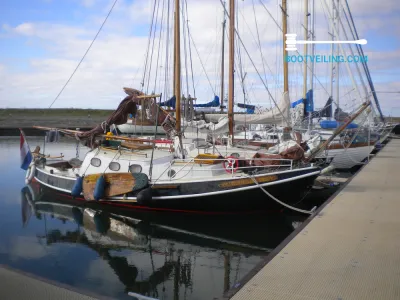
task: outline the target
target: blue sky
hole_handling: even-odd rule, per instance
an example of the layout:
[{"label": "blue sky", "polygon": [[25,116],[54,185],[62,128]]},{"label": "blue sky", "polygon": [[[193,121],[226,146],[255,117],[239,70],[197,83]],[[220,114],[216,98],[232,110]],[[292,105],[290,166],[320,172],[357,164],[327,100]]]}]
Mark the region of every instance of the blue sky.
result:
[{"label": "blue sky", "polygon": [[[5,79],[0,82],[0,107],[48,107],[74,69],[98,29],[113,1],[109,0],[16,0],[0,2],[0,76]],[[74,107],[115,108],[123,95],[122,86],[139,87],[143,71],[148,32],[153,2],[146,0],[119,0],[107,23],[84,62],[54,107]],[[369,56],[369,66],[377,91],[400,91],[399,75],[400,65],[400,38],[396,28],[400,26],[399,11],[396,0],[384,0],[372,3],[361,0],[348,0],[360,37],[369,40],[364,47],[365,54]],[[213,96],[212,89],[204,75],[202,61],[214,88],[218,85],[220,53],[218,49],[222,9],[218,0],[188,0],[189,22],[192,36],[200,53],[200,59],[192,48],[193,62],[199,102],[209,101]],[[280,36],[275,25],[260,5],[256,8],[263,45],[270,45],[263,51],[272,70],[271,76],[281,81],[281,62],[275,47],[271,47]],[[385,112],[400,115],[400,94],[380,94],[381,104]],[[290,28],[301,28],[296,33],[301,34],[302,9],[297,0],[288,0],[290,12]],[[251,1],[240,1],[238,5],[242,15],[254,30]],[[317,38],[323,39],[327,26],[318,0],[316,5],[321,14],[317,18]],[[258,56],[260,51],[254,46],[251,33],[246,33],[243,24],[243,38],[251,55]],[[294,102],[301,94],[301,76],[292,76],[293,89],[291,97]],[[262,0],[279,22],[278,0]],[[254,92],[252,103],[261,103],[266,97],[262,87]],[[327,80],[326,66],[320,66],[317,74],[322,82]],[[160,75],[165,71],[164,58],[160,58]],[[343,79],[343,94],[349,83],[350,79]],[[257,78],[254,72],[249,70],[248,80]],[[271,91],[282,84],[278,82],[270,85]],[[318,102],[325,103],[326,95],[321,94]],[[249,60],[244,58],[244,67],[251,68]],[[301,68],[292,66],[292,72],[301,72]],[[279,89],[272,93],[279,99]],[[154,89],[160,89],[162,85],[157,83]],[[237,83],[237,94],[241,88]],[[166,19],[166,5],[163,11]],[[247,83],[255,86],[261,83]],[[217,40],[217,45],[210,46]],[[161,56],[165,57],[165,50]]]}]

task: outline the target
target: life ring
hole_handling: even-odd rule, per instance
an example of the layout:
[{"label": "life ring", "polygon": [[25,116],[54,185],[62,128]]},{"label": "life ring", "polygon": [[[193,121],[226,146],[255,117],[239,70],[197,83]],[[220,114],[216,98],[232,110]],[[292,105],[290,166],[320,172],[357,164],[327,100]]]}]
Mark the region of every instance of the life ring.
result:
[{"label": "life ring", "polygon": [[239,166],[239,160],[234,156],[229,156],[225,158],[227,159],[223,161],[223,166],[226,172],[228,173],[232,173],[236,172]]},{"label": "life ring", "polygon": [[35,174],[36,168],[35,164],[31,164],[28,168],[28,169],[26,173],[25,180],[25,184],[30,184]]}]

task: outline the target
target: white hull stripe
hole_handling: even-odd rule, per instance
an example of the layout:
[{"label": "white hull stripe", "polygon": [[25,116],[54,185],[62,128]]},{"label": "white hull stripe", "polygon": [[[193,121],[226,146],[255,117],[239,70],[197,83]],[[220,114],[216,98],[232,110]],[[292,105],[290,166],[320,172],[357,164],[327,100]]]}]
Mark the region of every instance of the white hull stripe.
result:
[{"label": "white hull stripe", "polygon": [[[181,199],[191,197],[202,197],[218,195],[232,193],[240,191],[244,191],[259,188],[260,186],[264,187],[271,186],[292,181],[320,174],[320,171],[316,171],[314,172],[305,174],[285,179],[255,185],[227,190],[197,194],[192,194],[169,196],[158,196],[152,198],[157,200],[170,199]],[[42,184],[53,189],[64,192],[70,194],[72,191],[61,188],[56,187],[43,182],[35,177],[36,180]],[[136,200],[136,197],[125,197],[119,196],[121,197],[112,197],[103,201],[112,201],[119,200],[117,201],[130,200]]]}]

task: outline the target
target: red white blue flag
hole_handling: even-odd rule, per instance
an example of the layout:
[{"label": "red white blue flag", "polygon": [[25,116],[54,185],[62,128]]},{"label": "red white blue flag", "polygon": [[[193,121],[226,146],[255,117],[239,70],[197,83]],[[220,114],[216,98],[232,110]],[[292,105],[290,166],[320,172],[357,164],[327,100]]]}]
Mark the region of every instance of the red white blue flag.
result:
[{"label": "red white blue flag", "polygon": [[25,135],[21,129],[20,130],[20,149],[21,167],[22,169],[27,170],[29,166],[32,161],[32,155],[25,137]]}]

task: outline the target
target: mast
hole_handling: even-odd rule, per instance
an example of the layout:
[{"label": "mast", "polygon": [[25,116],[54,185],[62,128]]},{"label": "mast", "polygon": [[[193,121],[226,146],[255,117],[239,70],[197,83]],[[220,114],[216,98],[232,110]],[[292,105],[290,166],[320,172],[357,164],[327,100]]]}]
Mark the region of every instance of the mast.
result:
[{"label": "mast", "polygon": [[228,85],[229,83],[228,92],[228,108],[229,130],[229,134],[231,138],[232,144],[234,140],[233,130],[234,118],[233,112],[234,98],[234,49],[235,27],[235,0],[229,0],[230,5],[229,28],[229,67],[229,80]]},{"label": "mast", "polygon": [[223,109],[224,93],[224,62],[225,42],[225,33],[226,21],[225,6],[226,2],[224,0],[223,5],[223,14],[222,33],[222,44],[221,63],[221,83],[220,102],[220,111],[222,114]]},{"label": "mast", "polygon": [[[330,31],[332,41],[336,40],[335,39],[334,28],[335,27],[334,20],[334,1],[336,0],[332,0],[332,17],[330,18],[331,22],[330,21],[331,33]],[[333,100],[333,86],[334,72],[334,68],[333,61],[334,60],[332,59],[330,77],[330,98],[331,96]],[[333,58],[334,52],[334,43],[332,43],[331,46],[331,59],[332,57]]]},{"label": "mast", "polygon": [[[283,56],[284,86],[284,90],[283,92],[288,94],[289,92],[288,77],[288,67],[287,52],[285,42],[287,31],[287,0],[282,0],[282,18],[283,46]],[[290,118],[290,109],[288,109],[287,112],[287,118],[288,126],[290,126],[289,124],[291,123]]]},{"label": "mast", "polygon": [[[312,37],[313,42],[315,39],[315,13],[316,15],[315,8],[315,0],[312,0],[312,23],[311,27]],[[314,58],[312,61],[310,84],[311,84],[311,89],[314,89],[314,79],[315,65]],[[313,58],[315,56],[315,44],[312,44],[311,54]]]},{"label": "mast", "polygon": [[[339,107],[339,100],[340,102],[339,95],[339,60],[337,59],[336,66],[336,98],[338,109]],[[339,4],[339,0],[337,0],[336,15],[336,21],[334,26],[337,26],[337,34],[336,39],[339,40],[339,29],[340,29],[339,25],[340,15]],[[339,47],[337,47],[336,52],[337,58],[340,56]],[[336,0],[332,0],[334,1]]]},{"label": "mast", "polygon": [[[308,1],[310,0],[304,0],[304,38],[307,42],[308,38],[308,14],[309,16],[308,9]],[[303,74],[304,72],[303,85],[303,99],[306,100],[307,92],[307,59],[304,59],[304,69]],[[308,45],[306,42],[304,45],[304,56],[307,57],[308,51]]]},{"label": "mast", "polygon": [[287,0],[282,0],[282,20],[283,40],[283,56],[284,86],[284,93],[289,91],[288,82],[288,62],[286,58],[287,56],[287,52],[285,44],[285,40],[287,32]]},{"label": "mast", "polygon": [[[306,101],[307,99],[307,71],[308,65],[307,61],[308,49],[308,44],[304,44],[304,54],[306,58],[305,60],[304,58],[304,69],[303,74],[304,72],[303,85],[303,96],[305,108],[304,106],[304,112],[307,111]],[[308,1],[310,0],[304,0],[304,38],[307,42],[308,38],[308,19],[309,15],[308,8]],[[311,116],[311,112],[309,113],[308,124],[308,129],[310,129]]]},{"label": "mast", "polygon": [[[315,15],[316,17],[315,8],[315,0],[312,0],[312,16],[311,33],[311,37],[314,42],[315,39]],[[315,64],[314,59],[312,61],[311,70],[311,74],[310,82],[312,93],[314,93],[314,82]],[[312,125],[312,113],[309,113],[308,124],[308,129],[310,132]],[[311,54],[313,58],[315,58],[315,44],[312,44]]]},{"label": "mast", "polygon": [[175,60],[174,71],[174,92],[176,99],[176,109],[175,107],[176,112],[175,116],[176,120],[176,130],[180,135],[181,129],[181,72],[180,49],[180,17],[179,4],[179,0],[175,0],[175,24],[174,22],[175,35],[174,42],[175,40],[174,49],[174,56]]}]

